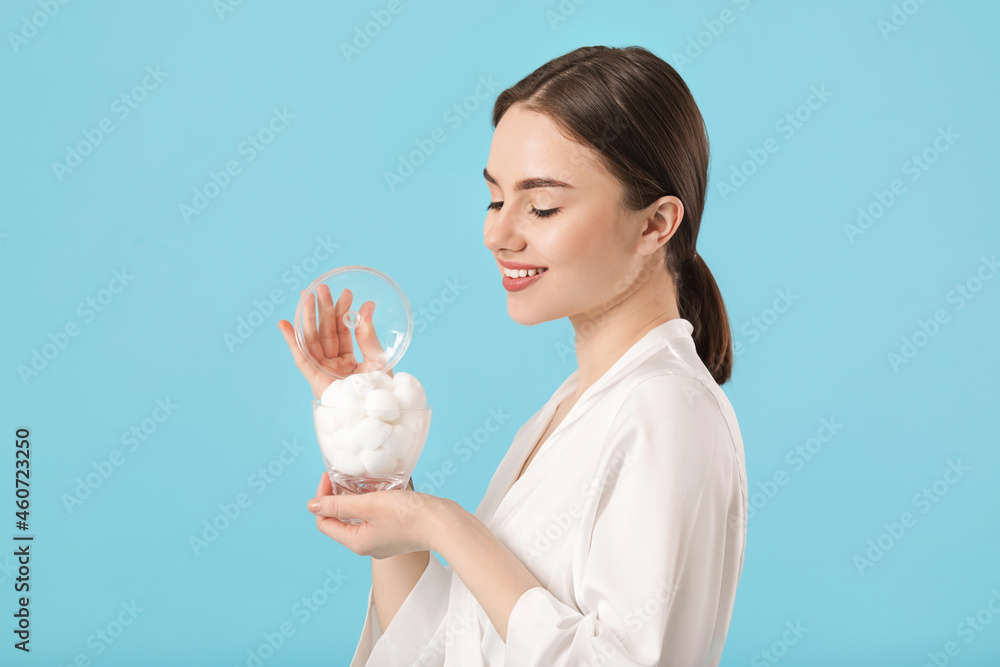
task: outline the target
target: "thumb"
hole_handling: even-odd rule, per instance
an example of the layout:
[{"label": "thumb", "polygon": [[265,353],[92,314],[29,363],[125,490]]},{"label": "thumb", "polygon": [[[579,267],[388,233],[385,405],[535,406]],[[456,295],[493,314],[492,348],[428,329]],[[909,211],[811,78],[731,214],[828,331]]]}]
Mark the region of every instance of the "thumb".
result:
[{"label": "thumb", "polygon": [[340,495],[321,496],[310,499],[307,505],[309,511],[319,516],[340,519],[357,519],[366,520],[369,515],[366,494],[344,494]]}]

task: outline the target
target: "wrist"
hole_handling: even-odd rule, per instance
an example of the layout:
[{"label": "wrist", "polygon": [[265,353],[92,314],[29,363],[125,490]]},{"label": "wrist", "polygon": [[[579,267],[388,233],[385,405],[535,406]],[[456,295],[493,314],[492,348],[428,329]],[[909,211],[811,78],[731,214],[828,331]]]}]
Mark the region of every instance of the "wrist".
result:
[{"label": "wrist", "polygon": [[461,532],[461,523],[470,515],[457,503],[449,499],[435,496],[427,496],[431,501],[427,515],[427,522],[425,530],[425,542],[427,549],[445,555],[448,550],[448,545],[457,533]]}]

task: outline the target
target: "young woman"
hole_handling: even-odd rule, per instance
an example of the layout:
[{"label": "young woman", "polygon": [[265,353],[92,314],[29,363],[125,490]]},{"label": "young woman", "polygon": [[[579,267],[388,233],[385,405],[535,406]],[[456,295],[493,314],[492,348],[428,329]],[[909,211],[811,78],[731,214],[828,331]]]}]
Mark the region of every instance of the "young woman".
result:
[{"label": "young woman", "polygon": [[[706,193],[709,148],[702,117],[685,83],[671,66],[643,48],[590,46],[557,57],[499,95],[493,111],[494,134],[484,175],[491,195],[483,234],[507,293],[508,313],[524,326],[567,317],[574,326],[578,367],[517,433],[474,515],[447,499],[407,489],[356,495],[334,495],[326,472],[310,505],[321,531],[358,554],[373,556],[367,619],[351,667],[401,667],[410,665],[551,667],[608,666],[701,666],[719,664],[743,563],[747,514],[747,491],[742,440],[733,408],[720,388],[732,370],[732,340],[722,296],[696,245]],[[329,384],[300,355],[290,322],[278,323],[316,397]],[[380,350],[371,331],[361,327],[357,342],[367,360]],[[335,341],[324,353],[355,364],[349,332],[342,350]],[[350,299],[333,302],[328,290],[319,300],[341,320]],[[361,525],[343,524],[338,518],[361,518]],[[428,552],[438,551],[450,565],[445,567]]]}]

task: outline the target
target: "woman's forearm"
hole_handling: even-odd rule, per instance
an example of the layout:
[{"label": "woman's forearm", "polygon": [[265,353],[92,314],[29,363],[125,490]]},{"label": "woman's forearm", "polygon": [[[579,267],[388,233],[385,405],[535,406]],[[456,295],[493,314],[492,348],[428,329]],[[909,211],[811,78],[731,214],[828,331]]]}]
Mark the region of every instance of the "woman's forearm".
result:
[{"label": "woman's forearm", "polygon": [[427,567],[430,556],[429,551],[416,551],[379,559],[371,558],[372,565],[373,599],[380,626],[384,632]]},{"label": "woman's forearm", "polygon": [[434,518],[436,528],[431,548],[443,556],[479,603],[501,638],[506,642],[508,621],[512,610],[525,591],[542,585],[527,568],[489,529],[479,518],[463,509],[457,503],[446,501],[440,504]]},{"label": "woman's forearm", "polygon": [[[427,567],[431,555],[425,550],[397,555],[381,559],[371,558],[372,566],[373,600],[380,626],[383,633]],[[412,478],[408,483],[407,489],[413,490]]]}]

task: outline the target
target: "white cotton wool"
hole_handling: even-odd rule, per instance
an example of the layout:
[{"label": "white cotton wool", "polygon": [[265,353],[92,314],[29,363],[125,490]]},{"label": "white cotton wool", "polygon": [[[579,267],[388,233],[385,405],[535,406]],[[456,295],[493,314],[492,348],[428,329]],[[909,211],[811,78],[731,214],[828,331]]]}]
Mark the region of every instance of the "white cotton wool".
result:
[{"label": "white cotton wool", "polygon": [[318,432],[318,439],[323,456],[328,462],[332,462],[341,451],[335,444],[333,437],[329,434],[322,434]]},{"label": "white cotton wool", "polygon": [[404,372],[400,372],[395,374],[392,378],[394,389],[401,386],[413,386],[422,388],[422,386],[418,379],[412,374]]},{"label": "white cotton wool", "polygon": [[419,385],[419,380],[413,375],[404,371],[395,372],[392,380],[394,384],[398,384],[410,382],[415,383]]},{"label": "white cotton wool", "polygon": [[330,414],[332,419],[336,420],[340,426],[349,427],[354,425],[366,416],[364,401],[362,397],[345,387],[342,381],[334,381],[323,393],[320,399],[321,405],[330,409],[324,410],[318,408],[317,412],[325,412]]},{"label": "white cotton wool", "polygon": [[361,451],[360,458],[366,470],[368,475],[379,477],[387,476],[397,471],[399,464],[398,459],[383,449],[377,449],[370,451]]},{"label": "white cotton wool", "polygon": [[357,453],[360,449],[360,445],[355,437],[351,428],[341,428],[332,434],[331,440],[334,447],[343,451],[351,453]]},{"label": "white cotton wool", "polygon": [[337,411],[320,406],[314,410],[314,422],[316,431],[318,436],[330,438],[341,426],[337,418]]},{"label": "white cotton wool", "polygon": [[363,398],[369,392],[378,387],[377,380],[373,377],[374,373],[358,373],[350,375],[342,381],[346,387]]},{"label": "white cotton wool", "polygon": [[352,432],[361,450],[373,450],[380,447],[385,441],[392,429],[392,425],[378,419],[367,416],[352,427]]},{"label": "white cotton wool", "polygon": [[392,376],[379,371],[357,373],[332,383],[322,394],[315,415],[317,434],[323,454],[331,468],[343,473],[358,476],[384,477],[413,467],[419,455],[419,444],[425,438],[428,417],[425,392],[420,382],[411,374],[400,372]]},{"label": "white cotton wool", "polygon": [[320,397],[320,404],[322,405],[331,406],[339,404],[344,402],[344,388],[341,380],[334,380],[323,392]]},{"label": "white cotton wool", "polygon": [[410,412],[402,411],[396,423],[406,427],[416,435],[421,436],[426,420],[426,412]]},{"label": "white cotton wool", "polygon": [[408,382],[404,382],[395,386],[393,393],[397,400],[401,410],[419,410],[426,407],[426,396],[422,387],[418,384]]},{"label": "white cotton wool", "polygon": [[391,391],[393,387],[393,378],[386,373],[379,371],[371,373],[375,381],[376,388],[385,389]]},{"label": "white cotton wool", "polygon": [[398,419],[400,412],[399,402],[391,391],[384,389],[374,389],[365,396],[364,403],[367,416],[379,419],[388,422],[393,422]]},{"label": "white cotton wool", "polygon": [[388,452],[399,459],[404,459],[409,455],[415,444],[415,435],[410,429],[400,424],[395,424],[382,447]]},{"label": "white cotton wool", "polygon": [[420,454],[417,447],[413,447],[407,456],[399,459],[399,464],[400,468],[410,470],[412,471],[415,467]]},{"label": "white cotton wool", "polygon": [[339,450],[334,450],[334,456],[331,457],[330,464],[337,471],[348,475],[361,476],[366,474],[366,466],[359,455]]}]

